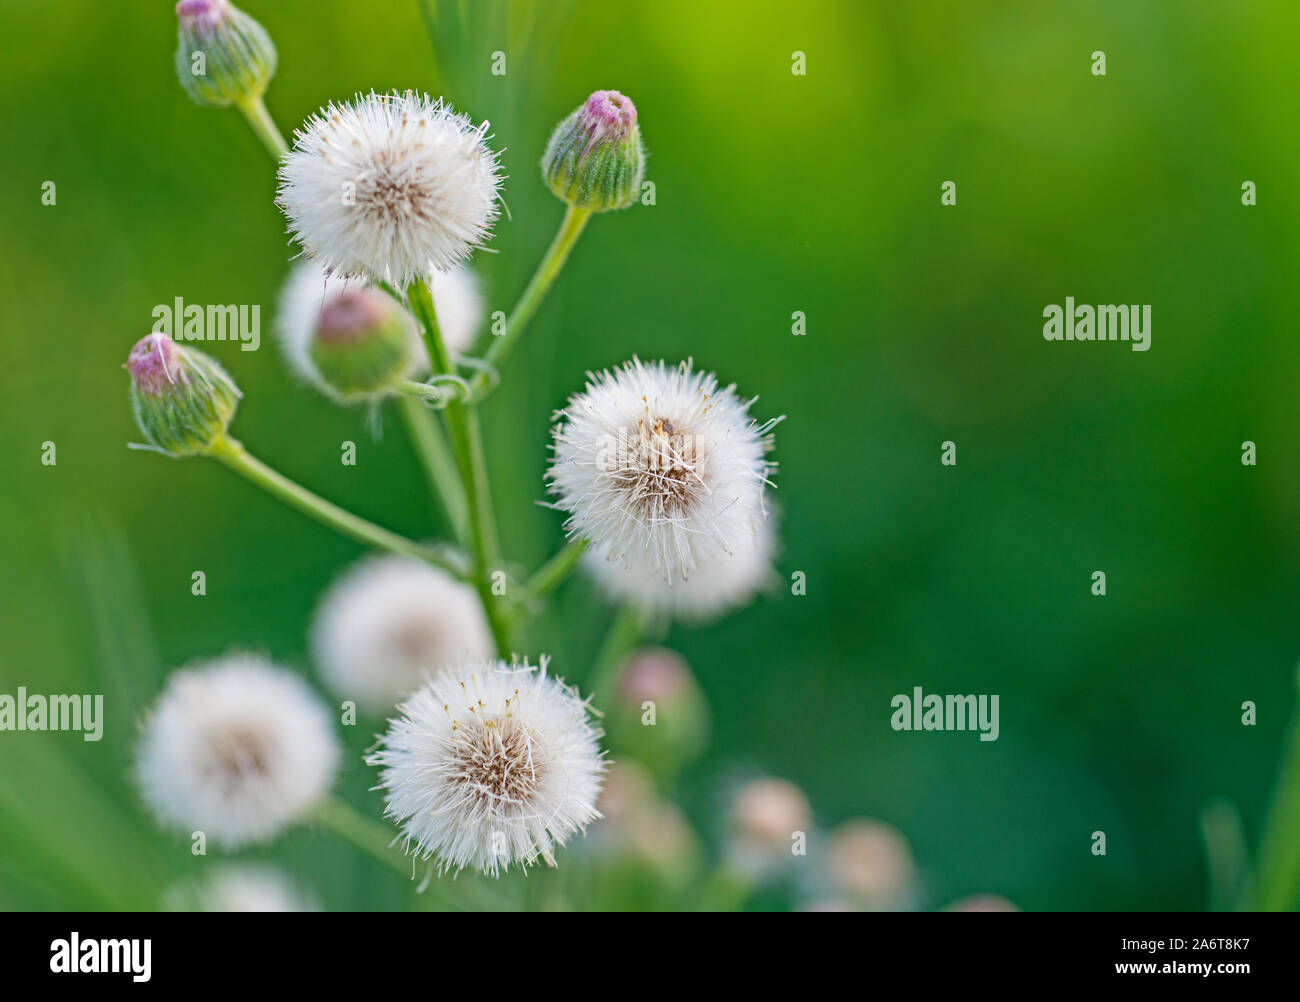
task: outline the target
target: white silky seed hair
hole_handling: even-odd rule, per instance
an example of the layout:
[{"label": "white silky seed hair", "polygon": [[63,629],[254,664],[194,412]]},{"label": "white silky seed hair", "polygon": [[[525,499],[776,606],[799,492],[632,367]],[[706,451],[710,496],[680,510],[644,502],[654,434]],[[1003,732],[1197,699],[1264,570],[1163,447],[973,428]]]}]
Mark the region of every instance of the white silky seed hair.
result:
[{"label": "white silky seed hair", "polygon": [[706,614],[748,597],[766,582],[774,543],[764,496],[776,466],[767,460],[778,418],[761,424],[748,414],[753,401],[739,399],[733,385],[720,388],[715,375],[695,370],[689,360],[673,367],[661,362],[646,364],[635,358],[623,366],[588,376],[588,385],[557,414],[548,480],[555,507],[568,514],[565,530],[592,543],[584,565],[612,597],[637,601],[646,607],[672,614],[697,605]]},{"label": "white silky seed hair", "polygon": [[440,569],[413,558],[391,554],[367,557],[351,567],[324,593],[313,620],[310,637],[313,661],[330,689],[343,699],[355,701],[362,710],[375,715],[390,715],[398,702],[441,671],[490,657],[495,647],[476,591]]},{"label": "white silky seed hair", "polygon": [[442,675],[419,689],[401,705],[378,749],[366,761],[380,768],[380,784],[386,795],[386,815],[400,826],[405,847],[422,859],[435,859],[440,872],[468,867],[493,877],[515,865],[525,868],[540,859],[554,867],[555,850],[601,815],[596,809],[605,763],[585,700],[548,673],[545,658],[539,667],[493,662],[469,666]]},{"label": "white silky seed hair", "polygon": [[291,823],[305,816],[330,787],[341,755],[328,709],[299,676],[257,655],[233,654],[217,660],[197,663],[172,674],[144,724],[137,755],[136,775],[144,800],[163,824],[183,832],[203,831],[209,840],[228,849],[271,840]]},{"label": "white silky seed hair", "polygon": [[497,154],[486,143],[487,122],[475,128],[465,116],[423,93],[359,94],[352,102],[328,105],[297,130],[293,148],[280,165],[277,201],[288,219],[292,237],[331,274],[368,277],[402,288],[435,270],[448,270],[467,259],[488,237],[499,212],[500,173]]}]

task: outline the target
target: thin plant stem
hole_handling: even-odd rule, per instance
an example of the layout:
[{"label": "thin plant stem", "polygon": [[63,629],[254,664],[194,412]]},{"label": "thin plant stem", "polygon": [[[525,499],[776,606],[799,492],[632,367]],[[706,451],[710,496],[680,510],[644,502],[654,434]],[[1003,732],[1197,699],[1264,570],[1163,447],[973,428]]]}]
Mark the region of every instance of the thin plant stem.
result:
[{"label": "thin plant stem", "polygon": [[265,106],[264,98],[260,95],[252,98],[239,99],[234,102],[236,107],[243,115],[252,130],[276,162],[288,153],[289,148],[282,134]]},{"label": "thin plant stem", "polygon": [[527,596],[532,599],[544,598],[557,588],[572,573],[589,544],[587,539],[579,537],[570,541],[529,578],[525,587]]},{"label": "thin plant stem", "polygon": [[445,407],[450,401],[467,398],[468,384],[458,378],[454,381],[447,381],[437,385],[407,379],[399,381],[394,388],[401,396],[418,399],[435,408]]},{"label": "thin plant stem", "polygon": [[645,628],[645,616],[639,608],[631,604],[624,604],[609,626],[587,682],[588,694],[594,706],[601,708],[607,706],[626,656],[639,644]]},{"label": "thin plant stem", "polygon": [[[498,569],[499,559],[495,521],[492,508],[477,413],[462,400],[451,400],[444,411],[467,500],[470,544],[473,557],[473,577],[499,656],[508,656],[512,651],[509,620],[503,603],[493,591],[493,575]],[[422,279],[413,283],[407,292],[411,308],[421,326],[431,365],[436,375],[454,375],[454,364],[442,338],[427,281]]]},{"label": "thin plant stem", "polygon": [[414,876],[413,860],[395,846],[395,837],[387,830],[361,814],[349,804],[337,797],[327,797],[320,802],[313,811],[312,817],[323,827],[408,878]]},{"label": "thin plant stem", "polygon": [[[483,358],[490,369],[500,369],[562,269],[571,251],[591,215],[591,210],[579,208],[569,205],[557,233],[507,321],[505,333],[495,339]],[[493,386],[489,372],[478,372],[471,381],[471,394],[476,401],[487,395]]]},{"label": "thin plant stem", "polygon": [[318,496],[252,456],[241,443],[227,436],[221,436],[211,447],[207,454],[288,505],[307,514],[339,532],[364,544],[426,561],[464,579],[467,572],[449,557],[430,547],[425,546],[361,518]]},{"label": "thin plant stem", "polygon": [[1252,892],[1248,898],[1250,910],[1269,911],[1284,911],[1293,909],[1300,905],[1300,713],[1296,713],[1291,723],[1283,747],[1283,755],[1273,799],[1258,856],[1258,866]]},{"label": "thin plant stem", "polygon": [[457,467],[436,415],[416,398],[403,396],[399,399],[398,404],[416,455],[421,464],[431,491],[454,536],[461,542],[466,542],[468,527],[467,503]]}]

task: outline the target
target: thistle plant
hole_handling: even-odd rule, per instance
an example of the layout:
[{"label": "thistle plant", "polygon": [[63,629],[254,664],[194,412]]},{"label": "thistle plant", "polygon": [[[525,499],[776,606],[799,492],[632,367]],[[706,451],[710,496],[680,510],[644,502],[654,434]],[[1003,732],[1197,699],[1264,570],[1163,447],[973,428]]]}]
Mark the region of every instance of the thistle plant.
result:
[{"label": "thistle plant", "polygon": [[[277,163],[277,205],[302,256],[285,281],[275,325],[283,359],[292,373],[336,404],[399,413],[443,518],[447,539],[414,541],[343,510],[257,459],[229,433],[240,393],[232,377],[205,355],[154,333],[135,344],[128,361],[132,402],[146,447],[169,456],[214,458],[278,499],[377,551],[340,575],[322,597],[310,629],[311,657],[327,690],[389,727],[368,757],[385,796],[385,818],[367,817],[328,792],[340,753],[324,705],[296,675],[242,654],[176,673],[145,723],[136,770],[145,801],[165,825],[203,827],[224,847],[267,841],[298,820],[320,824],[408,874],[399,846],[438,873],[469,868],[490,876],[558,858],[559,849],[597,820],[606,765],[600,704],[610,703],[617,731],[629,732],[638,694],[662,698],[675,720],[663,733],[674,748],[645,750],[655,776],[666,783],[702,750],[708,720],[701,689],[672,652],[646,653],[616,697],[618,673],[650,627],[675,618],[705,620],[747,602],[768,582],[775,545],[770,502],[774,422],[751,417],[752,401],[691,364],[630,360],[594,377],[557,415],[547,484],[569,541],[530,576],[501,554],[478,407],[509,375],[504,366],[593,215],[634,205],[644,177],[645,155],[635,104],[618,91],[597,90],[555,129],[541,160],[541,180],[566,206],[557,233],[492,345],[476,358],[474,339],[485,312],[470,263],[500,223],[504,172],[488,126],[421,92],[370,93],[327,104],[285,142],[263,100],[277,61],[271,40],[257,23],[224,0],[181,0],[177,65],[184,89],[200,104],[238,107]],[[519,640],[532,617],[547,615],[547,597],[581,566],[617,609],[593,666],[557,665]]]}]

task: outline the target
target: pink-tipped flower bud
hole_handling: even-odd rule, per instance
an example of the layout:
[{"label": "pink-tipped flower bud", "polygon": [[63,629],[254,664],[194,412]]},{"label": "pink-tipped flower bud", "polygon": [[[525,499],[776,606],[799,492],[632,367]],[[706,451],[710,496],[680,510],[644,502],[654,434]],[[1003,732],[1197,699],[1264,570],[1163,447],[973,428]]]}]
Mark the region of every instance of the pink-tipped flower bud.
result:
[{"label": "pink-tipped flower bud", "polygon": [[776,855],[790,853],[795,832],[806,832],[811,824],[811,807],[804,793],[790,782],[775,778],[764,778],[748,782],[736,795],[732,810],[733,831],[749,850]]},{"label": "pink-tipped flower bud", "polygon": [[329,276],[314,262],[304,261],[295,268],[282,293],[276,328],[281,349],[288,364],[299,377],[340,403],[351,404],[378,399],[392,393],[398,384],[429,364],[411,316],[384,292],[359,282]]},{"label": "pink-tipped flower bud", "polygon": [[348,401],[381,395],[396,382],[407,376],[416,364],[415,348],[410,325],[402,311],[382,293],[369,287],[347,288],[326,302],[318,315],[309,354],[323,382],[343,400]]},{"label": "pink-tipped flower bud", "polygon": [[697,760],[706,748],[709,729],[708,709],[705,697],[685,660],[675,652],[662,648],[646,648],[634,653],[623,666],[606,722],[611,746],[645,763],[661,782],[668,786],[684,767]]},{"label": "pink-tipped flower bud", "polygon": [[585,103],[564,119],[552,134],[542,161],[543,176],[550,189],[560,198],[572,206],[593,211],[605,211],[625,208],[634,203],[639,195],[644,173],[645,154],[633,102],[618,91],[595,91]]},{"label": "pink-tipped flower bud", "polygon": [[178,457],[206,453],[226,432],[241,395],[233,380],[217,362],[199,351],[182,346],[161,333],[153,333],[139,340],[131,351],[125,367],[131,378],[130,398],[137,423],[147,442],[159,450]]},{"label": "pink-tipped flower bud", "polygon": [[893,826],[872,819],[856,819],[844,823],[832,833],[830,849],[830,870],[839,887],[869,907],[880,908],[898,907],[902,903],[914,877],[915,868],[911,849],[905,837]]},{"label": "pink-tipped flower bud", "polygon": [[259,23],[226,0],[181,0],[176,6],[179,39],[176,54],[176,67],[181,84],[195,102],[203,105],[224,106],[261,97],[275,71],[277,54],[269,35]]}]

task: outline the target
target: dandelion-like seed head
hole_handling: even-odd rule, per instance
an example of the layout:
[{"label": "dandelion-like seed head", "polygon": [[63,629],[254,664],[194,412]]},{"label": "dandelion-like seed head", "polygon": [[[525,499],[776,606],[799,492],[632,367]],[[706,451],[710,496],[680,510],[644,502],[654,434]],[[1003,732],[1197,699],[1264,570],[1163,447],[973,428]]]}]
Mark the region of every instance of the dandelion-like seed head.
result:
[{"label": "dandelion-like seed head", "polygon": [[294,148],[280,165],[278,201],[288,219],[293,237],[329,272],[345,276],[364,276],[403,287],[435,270],[448,270],[464,260],[487,239],[497,215],[500,184],[498,156],[486,143],[487,122],[478,127],[439,100],[411,91],[400,94],[370,94],[320,110],[295,135]]},{"label": "dandelion-like seed head", "polygon": [[377,715],[390,713],[397,702],[440,672],[461,664],[486,660],[494,647],[477,593],[443,571],[413,558],[386,555],[369,557],[351,568],[325,592],[314,618],[311,634],[313,659],[330,688],[343,698],[355,701],[363,710]]},{"label": "dandelion-like seed head", "polygon": [[282,871],[268,864],[222,864],[201,881],[175,886],[165,896],[164,904],[170,911],[236,912],[305,912],[320,911],[320,906],[313,896],[302,889]]},{"label": "dandelion-like seed head", "polygon": [[145,722],[137,756],[136,775],[145,801],[164,824],[186,832],[201,830],[215,843],[230,848],[268,840],[306,813],[327,791],[337,768],[339,750],[327,709],[298,676],[253,655],[231,655],[219,660],[196,664],[173,674]]},{"label": "dandelion-like seed head", "polygon": [[381,784],[386,790],[387,815],[401,826],[406,843],[422,858],[435,858],[441,870],[471,868],[493,876],[515,864],[525,868],[540,859],[555,866],[554,849],[599,816],[596,805],[605,764],[586,703],[547,671],[544,659],[541,667],[485,663],[442,674],[418,690],[401,705],[379,749],[367,761],[380,768]]},{"label": "dandelion-like seed head", "polygon": [[710,612],[749,595],[764,582],[772,545],[764,494],[776,466],[768,460],[775,420],[761,424],[748,415],[752,402],[740,399],[732,386],[720,388],[714,375],[694,370],[689,360],[675,367],[635,359],[619,368],[590,376],[587,386],[558,414],[548,479],[556,507],[567,513],[566,530],[591,540],[587,566],[613,595],[670,612]]}]

